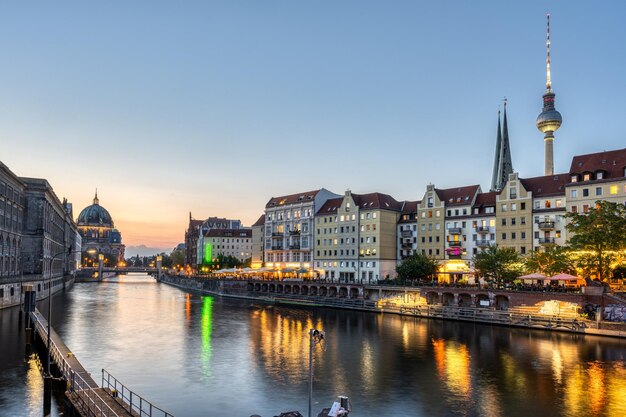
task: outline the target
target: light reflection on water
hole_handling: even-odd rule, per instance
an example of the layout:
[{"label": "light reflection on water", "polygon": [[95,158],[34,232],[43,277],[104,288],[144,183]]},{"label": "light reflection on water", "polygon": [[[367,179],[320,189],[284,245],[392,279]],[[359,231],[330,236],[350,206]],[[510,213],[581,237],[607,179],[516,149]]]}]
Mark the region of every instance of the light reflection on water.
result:
[{"label": "light reflection on water", "polygon": [[[95,379],[99,379],[100,368],[105,368],[131,388],[179,417],[226,415],[246,417],[256,413],[266,417],[290,410],[307,411],[308,330],[313,327],[326,330],[327,350],[314,349],[314,412],[330,405],[337,395],[344,394],[351,398],[354,416],[484,416],[493,417],[526,416],[594,416],[623,417],[626,413],[626,343],[622,340],[428,320],[327,309],[303,309],[188,294],[175,288],[155,283],[150,277],[129,275],[103,284],[81,284],[55,301],[55,327]],[[0,405],[13,404],[3,400],[6,384],[5,370],[0,367]],[[25,369],[21,390],[28,392],[40,389],[32,385]]]}]

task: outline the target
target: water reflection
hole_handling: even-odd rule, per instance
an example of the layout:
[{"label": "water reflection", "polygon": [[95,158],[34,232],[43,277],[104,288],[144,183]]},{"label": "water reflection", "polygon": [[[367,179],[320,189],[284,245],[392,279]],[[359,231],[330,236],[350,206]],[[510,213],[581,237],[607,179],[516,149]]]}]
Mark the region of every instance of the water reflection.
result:
[{"label": "water reflection", "polygon": [[[258,414],[268,417],[290,409],[307,410],[309,328],[318,328],[326,331],[327,350],[314,350],[314,412],[331,404],[337,394],[350,396],[355,417],[388,415],[399,416],[564,416],[568,417],[593,416],[622,417],[626,414],[626,341],[622,340],[410,318],[327,309],[295,308],[189,294],[142,276],[128,276],[112,282],[95,285],[78,285],[60,298],[53,308],[60,333],[89,371],[98,376],[101,367],[111,369],[119,379],[179,417],[220,414],[239,416]],[[38,396],[23,393],[38,391],[35,369],[30,362],[24,362],[23,345],[15,341],[14,328],[6,326],[7,311],[0,312],[0,415],[40,415],[21,413],[25,404],[38,405]]]}]

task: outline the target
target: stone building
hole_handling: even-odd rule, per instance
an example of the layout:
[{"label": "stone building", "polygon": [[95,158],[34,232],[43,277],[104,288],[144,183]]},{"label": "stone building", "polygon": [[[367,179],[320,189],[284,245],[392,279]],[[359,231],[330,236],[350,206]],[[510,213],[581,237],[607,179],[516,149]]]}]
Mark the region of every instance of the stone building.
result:
[{"label": "stone building", "polygon": [[7,279],[21,276],[21,249],[23,234],[23,224],[25,216],[25,194],[26,184],[5,165],[0,161],[0,278]]},{"label": "stone building", "polygon": [[217,261],[219,256],[230,256],[235,258],[242,263],[250,260],[252,251],[252,230],[248,228],[224,229],[212,228],[202,233],[197,242],[198,251],[197,256],[199,268],[204,267],[218,269],[222,267]]},{"label": "stone building", "polygon": [[264,251],[264,238],[265,220],[265,216],[263,213],[259,218],[251,227],[252,231],[252,253],[251,266],[253,269],[257,269],[263,267]]},{"label": "stone building", "polygon": [[104,266],[113,267],[124,261],[124,257],[125,247],[122,243],[121,233],[114,227],[114,223],[109,213],[104,207],[99,204],[99,200],[96,192],[93,200],[93,204],[83,209],[79,215],[77,223],[82,239],[82,266],[94,266],[98,264],[98,257],[101,253],[104,257]]},{"label": "stone building", "polygon": [[420,202],[418,201],[404,201],[401,214],[398,221],[397,230],[398,241],[397,246],[397,258],[398,262],[417,253],[418,240],[417,221],[417,207]]},{"label": "stone building", "polygon": [[234,220],[216,217],[209,217],[203,220],[193,219],[190,211],[188,227],[185,232],[185,265],[191,269],[195,269],[198,265],[202,264],[202,257],[198,257],[198,252],[199,248],[198,243],[198,239],[211,229],[238,229],[242,227],[240,220]]}]

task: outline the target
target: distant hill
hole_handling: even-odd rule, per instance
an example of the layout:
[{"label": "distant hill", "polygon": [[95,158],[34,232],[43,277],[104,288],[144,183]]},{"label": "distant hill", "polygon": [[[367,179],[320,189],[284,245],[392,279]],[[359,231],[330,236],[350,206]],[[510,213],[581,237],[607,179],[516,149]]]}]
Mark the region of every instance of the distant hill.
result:
[{"label": "distant hill", "polygon": [[125,249],[125,257],[128,258],[138,255],[141,256],[150,256],[165,252],[169,254],[173,248],[160,248],[148,247],[145,245],[141,245],[137,246],[127,246]]}]

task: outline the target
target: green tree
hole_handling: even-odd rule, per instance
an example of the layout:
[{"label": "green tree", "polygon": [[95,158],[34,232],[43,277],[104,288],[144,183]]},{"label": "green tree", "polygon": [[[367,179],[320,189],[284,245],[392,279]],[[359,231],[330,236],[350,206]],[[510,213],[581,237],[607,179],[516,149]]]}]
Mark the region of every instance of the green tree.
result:
[{"label": "green tree", "polygon": [[531,254],[524,259],[525,266],[527,273],[539,272],[547,276],[552,276],[561,273],[575,273],[575,266],[572,258],[567,248],[557,246],[551,247],[547,246],[544,250],[531,252]]},{"label": "green tree", "polygon": [[171,256],[173,266],[183,266],[184,264],[184,258],[185,256],[184,251],[180,250],[175,250],[170,253],[170,258]]},{"label": "green tree", "polygon": [[432,279],[432,276],[437,272],[439,265],[437,261],[430,257],[420,254],[415,254],[403,260],[401,264],[396,267],[396,270],[399,282],[403,284],[416,279],[423,279],[428,278]]},{"label": "green tree", "polygon": [[510,282],[521,274],[522,267],[520,255],[512,248],[507,247],[501,248],[497,245],[493,245],[475,255],[473,259],[474,266],[480,276],[496,282],[497,284],[501,284],[505,282]]},{"label": "green tree", "polygon": [[571,248],[577,251],[577,265],[588,276],[596,276],[601,282],[610,276],[610,264],[618,260],[619,252],[626,249],[626,207],[622,204],[605,201],[597,201],[595,206],[586,213],[567,213],[568,222],[567,229],[570,234],[569,244]]}]

